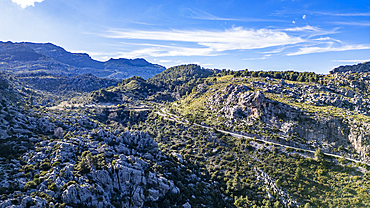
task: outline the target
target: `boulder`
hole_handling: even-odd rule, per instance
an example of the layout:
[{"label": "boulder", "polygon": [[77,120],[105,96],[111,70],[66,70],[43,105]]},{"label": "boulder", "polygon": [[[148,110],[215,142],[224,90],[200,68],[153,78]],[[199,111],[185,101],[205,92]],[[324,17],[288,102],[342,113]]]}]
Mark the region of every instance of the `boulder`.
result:
[{"label": "boulder", "polygon": [[78,198],[78,192],[76,188],[76,185],[72,184],[73,185],[68,186],[66,190],[62,192],[62,197],[61,197],[63,202],[69,204],[79,204],[81,202]]}]

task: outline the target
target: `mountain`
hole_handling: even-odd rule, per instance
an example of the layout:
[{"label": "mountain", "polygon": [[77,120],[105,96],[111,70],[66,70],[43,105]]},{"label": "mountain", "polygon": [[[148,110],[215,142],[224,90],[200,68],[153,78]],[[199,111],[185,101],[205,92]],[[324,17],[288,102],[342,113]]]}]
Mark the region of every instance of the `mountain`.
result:
[{"label": "mountain", "polygon": [[[200,207],[233,208],[256,207],[292,208],[325,207],[370,207],[370,97],[370,72],[335,72],[323,76],[312,72],[278,71],[243,71],[209,70],[193,64],[172,67],[148,80],[136,76],[121,81],[99,78],[89,74],[70,77],[51,75],[46,73],[21,75],[0,72],[0,207],[124,207],[131,208],[154,207],[178,207],[183,208]],[[47,59],[51,56],[28,55],[30,60]],[[130,65],[125,60],[112,60],[111,64]],[[65,98],[67,92],[73,92],[73,98]],[[56,100],[65,100],[51,103],[49,93]],[[24,54],[33,54],[32,50],[24,50]],[[147,65],[144,60],[139,65]],[[16,58],[15,54],[7,59]]]},{"label": "mountain", "polygon": [[[286,72],[255,72],[246,70],[235,72],[221,72],[214,76],[207,77],[189,94],[163,108],[160,112],[180,126],[192,126],[185,130],[177,130],[167,125],[157,128],[163,138],[174,138],[169,141],[164,139],[161,143],[168,148],[168,152],[174,151],[186,158],[202,161],[206,170],[212,174],[211,178],[218,181],[220,190],[234,198],[235,207],[246,207],[254,205],[266,207],[287,207],[368,207],[370,203],[369,193],[362,192],[353,185],[368,181],[370,166],[370,138],[368,132],[370,128],[369,99],[368,95],[370,72],[353,72],[318,75],[314,73]],[[351,180],[357,178],[359,182],[341,183],[347,178]],[[342,192],[347,188],[351,188],[353,192]],[[166,133],[162,133],[161,129],[166,129]],[[349,198],[342,198],[344,193]]]},{"label": "mountain", "polygon": [[330,71],[331,74],[338,73],[353,72],[351,73],[362,72],[369,72],[370,70],[370,61],[368,62],[360,63],[356,65],[354,65],[340,66]]},{"label": "mountain", "polygon": [[[116,103],[121,104],[126,103],[127,99],[134,100],[140,100],[160,102],[173,101],[180,99],[180,97],[190,92],[199,84],[203,83],[203,79],[220,71],[216,70],[205,69],[195,64],[189,64],[187,65],[182,65],[169,68],[162,72],[147,80],[145,80],[139,77],[132,77],[123,81],[115,87],[111,87],[107,89],[103,89],[95,91],[91,94],[91,101],[95,102]],[[144,59],[141,64],[146,65],[147,63]],[[119,60],[113,60],[116,62]]]},{"label": "mountain", "polygon": [[152,64],[141,58],[135,59],[126,59],[122,58],[118,59],[111,59],[105,62],[102,62],[94,60],[87,54],[83,53],[71,53],[60,47],[50,43],[30,43],[24,42],[20,43],[4,42],[0,42],[0,69],[10,72],[25,73],[42,71],[49,73],[67,76],[72,76],[90,73],[98,77],[122,79],[134,76],[140,76],[146,79],[151,77],[165,70],[165,67],[156,64]]},{"label": "mountain", "polygon": [[[13,87],[12,79],[7,79],[6,74],[0,73],[0,146],[1,150],[0,155],[0,207],[121,207],[167,207],[176,202],[182,204],[189,205],[190,196],[184,195],[195,190],[199,193],[205,191],[203,196],[210,200],[201,203],[209,207],[216,207],[218,203],[223,206],[221,193],[217,193],[217,184],[211,181],[207,181],[206,176],[195,176],[196,168],[173,155],[165,153],[159,150],[157,142],[147,132],[125,130],[122,126],[118,128],[113,128],[95,119],[106,112],[111,120],[117,112],[114,108],[112,111],[97,107],[90,112],[80,109],[56,109],[24,103],[26,96]],[[133,124],[137,120],[133,111],[122,115]],[[199,179],[203,185],[192,187],[182,185]]]},{"label": "mountain", "polygon": [[181,65],[172,67],[156,75],[148,80],[148,82],[157,86],[161,88],[172,92],[178,94],[175,96],[177,99],[193,89],[197,85],[201,79],[205,78],[219,72],[219,70],[215,70],[205,69],[198,65],[194,64],[189,64],[187,65]]}]

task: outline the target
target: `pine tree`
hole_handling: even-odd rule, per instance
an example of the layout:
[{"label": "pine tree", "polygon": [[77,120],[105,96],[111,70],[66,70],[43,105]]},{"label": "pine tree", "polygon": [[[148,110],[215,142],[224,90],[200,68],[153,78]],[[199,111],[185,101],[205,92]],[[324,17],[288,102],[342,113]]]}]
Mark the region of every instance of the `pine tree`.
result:
[{"label": "pine tree", "polygon": [[315,151],[315,157],[318,162],[322,162],[324,159],[324,155],[323,151],[319,148]]}]

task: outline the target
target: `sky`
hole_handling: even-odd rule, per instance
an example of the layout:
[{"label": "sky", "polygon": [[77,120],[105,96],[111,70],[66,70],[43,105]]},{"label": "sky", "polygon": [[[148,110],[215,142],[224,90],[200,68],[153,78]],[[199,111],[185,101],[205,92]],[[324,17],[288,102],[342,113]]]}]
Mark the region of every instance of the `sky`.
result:
[{"label": "sky", "polygon": [[341,65],[350,65],[370,61],[370,0],[261,0],[257,1],[243,0],[220,0],[216,1],[206,0],[109,0],[0,0],[0,41],[50,43],[60,46],[71,52],[88,53],[93,59],[104,61],[114,58],[144,58],[150,62],[168,67],[184,64],[196,63],[206,68],[238,70],[311,71],[324,74]]}]

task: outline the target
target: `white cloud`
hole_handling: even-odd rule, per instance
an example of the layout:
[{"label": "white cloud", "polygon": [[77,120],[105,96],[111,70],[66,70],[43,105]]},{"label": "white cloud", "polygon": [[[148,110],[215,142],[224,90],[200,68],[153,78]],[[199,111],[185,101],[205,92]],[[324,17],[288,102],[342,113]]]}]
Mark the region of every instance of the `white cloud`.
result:
[{"label": "white cloud", "polygon": [[333,24],[343,25],[358,26],[370,26],[370,22],[368,21],[366,22],[329,22]]},{"label": "white cloud", "polygon": [[[281,29],[248,29],[240,27],[235,27],[223,30],[170,30],[154,31],[146,30],[136,30],[124,29],[126,30],[111,29],[101,36],[111,38],[134,41],[121,42],[122,44],[136,46],[124,48],[136,48],[132,51],[129,50],[118,52],[113,55],[118,58],[121,57],[131,58],[138,57],[163,57],[186,56],[217,56],[225,54],[235,50],[242,50],[265,49],[263,53],[268,55],[257,58],[249,58],[244,60],[252,60],[265,59],[269,58],[270,54],[278,54],[291,56],[315,53],[355,50],[370,49],[370,45],[364,44],[353,45],[345,44],[341,41],[326,35],[336,33],[337,28],[331,31],[326,31],[314,26],[307,25],[302,27],[296,27]],[[289,52],[282,54],[281,53],[289,48]]]},{"label": "white cloud", "polygon": [[190,18],[204,20],[223,21],[231,21],[250,22],[287,22],[284,20],[274,19],[270,19],[252,18],[229,18],[216,16],[214,15],[198,9],[194,10],[193,10],[189,8],[190,14]]},{"label": "white cloud", "polygon": [[160,60],[157,62],[163,63],[167,63],[173,61],[171,60]]},{"label": "white cloud", "polygon": [[285,48],[286,47],[280,47],[282,48],[278,48],[276,49],[271,51],[261,52],[262,53],[268,53],[269,54],[274,53],[278,53],[282,52]]},{"label": "white cloud", "polygon": [[296,23],[293,19],[292,23],[295,24]]},{"label": "white cloud", "polygon": [[303,14],[302,19],[306,19],[306,15],[304,15]]},{"label": "white cloud", "polygon": [[314,12],[314,13],[322,15],[338,16],[370,16],[370,12],[366,13],[336,13],[320,12]]},{"label": "white cloud", "polygon": [[260,30],[245,29],[240,27],[236,27],[228,30],[220,31],[190,30],[149,31],[127,30],[111,30],[109,35],[103,35],[110,38],[131,39],[164,41],[172,41],[178,43],[186,44],[186,47],[168,46],[160,46],[160,48],[166,47],[169,51],[157,54],[161,50],[157,47],[153,46],[149,52],[153,55],[155,52],[157,56],[161,56],[165,54],[170,56],[187,55],[213,55],[220,52],[231,50],[256,49],[277,46],[281,46],[305,42],[305,40],[300,37],[289,36],[287,33],[277,29],[258,29]]},{"label": "white cloud", "polygon": [[268,58],[272,55],[271,54],[267,54],[267,55],[262,56],[264,57],[254,58],[248,58],[242,60],[263,60]]},{"label": "white cloud", "polygon": [[26,8],[28,6],[34,6],[34,3],[38,2],[39,3],[45,0],[13,0],[11,1],[19,5],[23,8]]},{"label": "white cloud", "polygon": [[370,62],[370,59],[365,60],[367,59],[363,60],[332,60],[335,62],[352,63],[359,63]]},{"label": "white cloud", "polygon": [[339,39],[335,39],[328,37],[322,37],[320,38],[315,39],[313,40],[320,41],[333,41],[341,43],[343,41],[337,40]]},{"label": "white cloud", "polygon": [[337,47],[332,47],[334,46],[330,45],[326,47],[309,47],[299,48],[301,49],[297,52],[286,54],[289,56],[299,55],[315,53],[330,52],[344,51],[353,50],[357,50],[370,49],[370,45],[345,45]]},{"label": "white cloud", "polygon": [[307,26],[301,27],[297,27],[284,29],[284,31],[300,32],[303,31],[317,31],[321,30],[319,28],[308,25]]},{"label": "white cloud", "polygon": [[161,47],[153,47],[140,49],[128,52],[118,52],[115,58],[124,57],[132,58],[139,57],[147,56],[156,57],[180,56],[213,56],[217,54],[211,54],[212,50],[208,48],[195,48],[179,47],[175,47],[163,46]]}]

